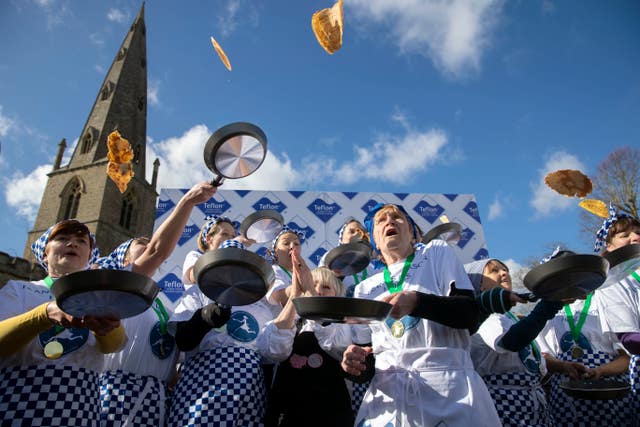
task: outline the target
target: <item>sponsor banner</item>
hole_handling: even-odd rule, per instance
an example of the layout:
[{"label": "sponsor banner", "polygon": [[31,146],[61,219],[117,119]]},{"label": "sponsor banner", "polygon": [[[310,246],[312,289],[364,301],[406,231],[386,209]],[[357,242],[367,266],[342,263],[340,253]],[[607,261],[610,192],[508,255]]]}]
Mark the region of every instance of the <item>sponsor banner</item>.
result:
[{"label": "sponsor banner", "polygon": [[[207,215],[223,215],[230,218],[235,224],[240,224],[246,216],[258,210],[277,210],[283,217],[286,225],[303,235],[302,253],[311,268],[316,267],[324,254],[338,244],[338,232],[345,220],[352,217],[362,222],[371,208],[379,202],[401,204],[420,228],[423,234],[439,223],[440,215],[446,215],[450,221],[462,224],[462,238],[455,248],[463,263],[489,257],[475,197],[469,194],[439,194],[290,191],[273,191],[219,190],[213,198],[194,209],[177,246],[173,253],[159,269],[154,278],[173,302],[177,301],[184,289],[180,284],[183,263],[188,251],[197,250],[197,235]],[[158,201],[155,229],[164,221],[187,190],[183,189],[162,189]],[[247,249],[264,256],[270,243],[263,245],[253,245]]]}]

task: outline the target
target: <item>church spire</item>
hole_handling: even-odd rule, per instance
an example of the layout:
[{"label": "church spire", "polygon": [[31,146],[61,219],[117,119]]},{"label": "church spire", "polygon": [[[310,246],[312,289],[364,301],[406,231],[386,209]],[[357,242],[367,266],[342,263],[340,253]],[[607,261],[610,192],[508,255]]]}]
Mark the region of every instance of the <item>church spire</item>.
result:
[{"label": "church spire", "polygon": [[106,137],[117,128],[121,135],[129,140],[136,155],[134,170],[136,176],[145,177],[145,162],[147,95],[146,30],[144,18],[144,3],[143,3],[120,47],[99,91],[70,162],[69,168],[81,167],[97,162],[104,161],[107,155]]},{"label": "church spire", "polygon": [[[34,226],[29,234],[24,253],[25,258],[32,260],[30,245],[50,226],[63,219],[75,218],[85,223],[94,234],[101,253],[105,254],[130,237],[151,235],[155,216],[156,189],[146,180],[145,171],[147,97],[146,29],[143,4],[127,33],[99,90],[69,164],[61,167],[60,162],[64,148],[60,145],[53,170],[49,174]],[[122,193],[107,175],[107,137],[115,128],[129,141],[135,153],[133,167],[135,175],[129,184],[126,192]],[[153,171],[157,180],[157,166]]]}]

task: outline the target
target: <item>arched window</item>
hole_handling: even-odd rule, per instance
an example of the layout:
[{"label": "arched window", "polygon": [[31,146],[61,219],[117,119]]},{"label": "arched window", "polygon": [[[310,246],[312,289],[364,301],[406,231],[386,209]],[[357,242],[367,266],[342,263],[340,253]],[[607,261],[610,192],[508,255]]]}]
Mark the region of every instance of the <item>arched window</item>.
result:
[{"label": "arched window", "polygon": [[121,226],[128,230],[133,230],[135,223],[134,213],[135,211],[135,204],[134,202],[135,198],[133,192],[129,191],[123,198],[121,207],[121,211],[119,223]]},{"label": "arched window", "polygon": [[89,152],[92,144],[92,136],[90,132],[87,132],[83,138],[81,146],[81,154],[85,154]]},{"label": "arched window", "polygon": [[61,208],[59,220],[72,219],[77,217],[78,210],[82,192],[82,184],[78,178],[74,177],[67,185],[63,191],[61,198]]},{"label": "arched window", "polygon": [[92,126],[88,126],[84,135],[82,138],[80,148],[80,153],[83,154],[90,152],[91,148],[98,137],[98,133],[97,129]]}]

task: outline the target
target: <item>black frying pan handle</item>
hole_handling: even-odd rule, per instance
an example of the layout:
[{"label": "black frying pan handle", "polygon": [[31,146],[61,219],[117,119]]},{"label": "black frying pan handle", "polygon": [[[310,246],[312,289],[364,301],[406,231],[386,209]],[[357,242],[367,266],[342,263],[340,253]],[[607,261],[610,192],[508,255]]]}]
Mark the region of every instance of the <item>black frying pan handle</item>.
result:
[{"label": "black frying pan handle", "polygon": [[211,185],[217,187],[219,187],[221,184],[222,186],[223,180],[224,178],[221,176],[217,176],[215,179],[210,182]]}]

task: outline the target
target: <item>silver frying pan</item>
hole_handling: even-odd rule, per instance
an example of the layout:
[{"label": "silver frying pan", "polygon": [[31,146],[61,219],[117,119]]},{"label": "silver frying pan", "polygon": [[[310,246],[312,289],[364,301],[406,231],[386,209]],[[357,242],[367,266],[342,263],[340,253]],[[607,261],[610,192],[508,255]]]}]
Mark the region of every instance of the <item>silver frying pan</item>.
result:
[{"label": "silver frying pan", "polygon": [[217,130],[209,137],[204,150],[204,160],[207,167],[217,176],[211,183],[216,186],[220,186],[224,178],[235,179],[246,177],[256,171],[264,161],[267,151],[267,137],[259,127],[247,122],[237,122],[225,126]]},{"label": "silver frying pan", "polygon": [[423,235],[422,239],[422,243],[426,244],[434,239],[440,239],[445,241],[451,245],[456,245],[460,240],[462,236],[462,226],[457,223],[445,223],[437,226],[431,229]]},{"label": "silver frying pan", "polygon": [[259,210],[247,216],[240,225],[240,234],[249,239],[253,240],[257,243],[265,243],[273,240],[283,228],[284,220],[282,216],[276,210]]}]

